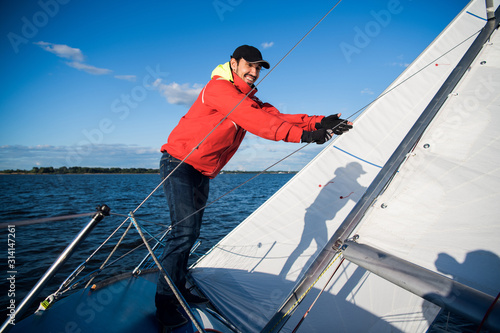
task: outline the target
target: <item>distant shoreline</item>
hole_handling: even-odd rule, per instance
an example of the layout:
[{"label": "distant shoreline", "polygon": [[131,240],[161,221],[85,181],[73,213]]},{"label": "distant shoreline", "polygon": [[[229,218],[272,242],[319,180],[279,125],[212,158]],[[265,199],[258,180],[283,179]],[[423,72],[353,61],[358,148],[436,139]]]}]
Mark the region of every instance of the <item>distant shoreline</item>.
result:
[{"label": "distant shoreline", "polygon": [[[60,168],[46,167],[35,167],[31,170],[9,169],[0,171],[0,175],[60,175],[83,174],[93,174],[97,175],[102,174],[159,174],[159,169],[137,168],[111,168],[89,167],[69,167],[71,168],[64,167]],[[257,173],[274,174],[294,174],[298,171],[248,171],[228,170],[224,170],[219,174],[253,174]]]}]

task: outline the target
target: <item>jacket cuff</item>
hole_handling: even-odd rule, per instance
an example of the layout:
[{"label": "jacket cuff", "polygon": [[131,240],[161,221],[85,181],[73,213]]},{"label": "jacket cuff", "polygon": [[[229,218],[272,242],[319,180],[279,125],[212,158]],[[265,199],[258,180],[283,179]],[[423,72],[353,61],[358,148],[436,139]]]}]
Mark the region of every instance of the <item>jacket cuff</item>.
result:
[{"label": "jacket cuff", "polygon": [[311,131],[313,131],[317,129],[315,125],[317,124],[315,123],[319,123],[326,117],[324,116],[313,116],[312,118],[311,116],[311,121],[310,121],[308,130]]},{"label": "jacket cuff", "polygon": [[286,139],[284,140],[287,142],[292,142],[299,143],[301,142],[301,138],[304,130],[296,126],[292,126],[289,131]]}]

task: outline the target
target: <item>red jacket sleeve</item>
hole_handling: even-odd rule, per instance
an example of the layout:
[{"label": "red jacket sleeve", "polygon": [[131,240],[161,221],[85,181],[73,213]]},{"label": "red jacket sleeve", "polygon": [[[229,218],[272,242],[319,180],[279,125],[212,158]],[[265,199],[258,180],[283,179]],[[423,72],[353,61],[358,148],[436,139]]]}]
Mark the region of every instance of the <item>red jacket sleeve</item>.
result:
[{"label": "red jacket sleeve", "polygon": [[280,112],[272,105],[268,103],[263,103],[261,106],[263,110],[269,113],[279,117],[284,120],[294,125],[302,128],[303,130],[310,131],[316,130],[315,124],[320,122],[325,116],[310,116],[306,114],[284,114]]},{"label": "red jacket sleeve", "polygon": [[282,140],[288,142],[300,142],[303,130],[312,130],[315,122],[315,117],[310,117],[306,115],[288,115],[282,114],[275,108],[268,104],[260,104],[245,95],[235,88],[231,82],[223,79],[213,79],[207,85],[203,94],[203,103],[211,108],[215,112],[221,112],[224,116],[228,115],[228,119],[232,121],[239,126],[252,133],[263,138],[276,141]]}]

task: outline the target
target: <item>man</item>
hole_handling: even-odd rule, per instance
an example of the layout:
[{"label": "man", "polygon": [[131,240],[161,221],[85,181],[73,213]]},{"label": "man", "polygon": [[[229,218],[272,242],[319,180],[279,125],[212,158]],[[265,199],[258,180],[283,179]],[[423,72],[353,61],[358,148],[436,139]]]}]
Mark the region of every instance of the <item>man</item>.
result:
[{"label": "man", "polygon": [[[352,123],[339,118],[340,114],[327,117],[301,114],[296,115],[282,114],[270,104],[261,102],[255,95],[257,91],[254,84],[258,78],[262,67],[269,69],[269,63],[263,59],[259,50],[252,46],[244,45],[236,49],[228,62],[217,67],[212,73],[212,78],[202,90],[197,99],[170,134],[167,143],[161,147],[163,154],[160,164],[160,171],[162,179],[169,177],[163,184],[169,207],[172,229],[167,237],[164,251],[160,259],[165,270],[188,303],[204,303],[207,299],[191,294],[185,287],[189,252],[199,235],[204,207],[208,197],[210,179],[216,176],[237,150],[247,131],[264,138],[275,141],[298,142],[313,142],[322,144],[331,138],[332,133],[339,135],[352,128]],[[164,279],[161,275],[158,281],[155,299],[158,319],[162,325],[169,327],[181,326],[187,321],[177,309],[178,302]]]}]

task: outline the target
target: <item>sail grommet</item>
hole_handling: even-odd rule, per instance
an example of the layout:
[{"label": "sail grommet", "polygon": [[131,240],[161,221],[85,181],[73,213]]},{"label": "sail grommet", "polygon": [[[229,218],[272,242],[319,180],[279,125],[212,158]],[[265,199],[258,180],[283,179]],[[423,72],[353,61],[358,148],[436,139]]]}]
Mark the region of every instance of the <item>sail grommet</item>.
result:
[{"label": "sail grommet", "polygon": [[387,208],[388,205],[386,203],[382,203],[381,206],[382,210],[383,209]]},{"label": "sail grommet", "polygon": [[486,61],[482,61],[481,60],[480,65],[485,65],[486,63]]},{"label": "sail grommet", "polygon": [[430,144],[427,143],[423,145],[423,148],[426,149],[430,148]]}]

